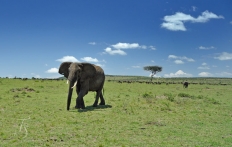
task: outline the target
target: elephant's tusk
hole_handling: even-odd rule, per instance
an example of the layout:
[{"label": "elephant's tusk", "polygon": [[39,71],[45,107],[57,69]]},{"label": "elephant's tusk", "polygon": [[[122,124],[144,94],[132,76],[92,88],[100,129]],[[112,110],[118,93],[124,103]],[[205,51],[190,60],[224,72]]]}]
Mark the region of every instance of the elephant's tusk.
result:
[{"label": "elephant's tusk", "polygon": [[69,84],[69,80],[67,80],[67,84]]},{"label": "elephant's tusk", "polygon": [[74,84],[74,86],[70,88],[74,88],[77,84],[77,80]]}]

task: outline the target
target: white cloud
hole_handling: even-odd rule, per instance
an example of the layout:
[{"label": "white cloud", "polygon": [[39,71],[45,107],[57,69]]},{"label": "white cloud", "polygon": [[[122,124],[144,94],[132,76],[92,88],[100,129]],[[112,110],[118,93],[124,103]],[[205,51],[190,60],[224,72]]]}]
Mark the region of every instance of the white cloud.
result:
[{"label": "white cloud", "polygon": [[99,62],[96,58],[88,57],[85,57],[83,58],[80,59],[86,62]]},{"label": "white cloud", "polygon": [[174,55],[169,55],[168,58],[173,59],[177,59],[178,57]]},{"label": "white cloud", "polygon": [[183,64],[185,63],[181,60],[185,60],[189,62],[194,62],[195,60],[191,58],[187,58],[186,56],[180,57],[182,56],[170,55],[167,57],[170,59],[176,59],[174,62],[177,64]]},{"label": "white cloud", "polygon": [[55,60],[57,61],[62,62],[79,62],[75,57],[71,56],[65,56],[60,59]]},{"label": "white cloud", "polygon": [[46,71],[48,73],[58,73],[58,69],[56,68],[52,68]]},{"label": "white cloud", "polygon": [[115,54],[122,55],[126,55],[126,52],[123,51],[119,49],[113,50],[111,48],[107,47],[105,50],[105,52],[111,55],[117,55]]},{"label": "white cloud", "polygon": [[202,15],[197,17],[196,19],[194,18],[193,22],[199,22],[203,23],[209,21],[211,19],[224,19],[224,17],[220,15],[219,16],[213,13],[206,10],[207,11],[202,12]]},{"label": "white cloud", "polygon": [[109,53],[107,54],[114,55],[118,54],[121,55],[126,55],[126,52],[122,50],[131,49],[146,49],[150,48],[151,50],[155,50],[157,49],[153,46],[149,46],[149,47],[145,45],[140,45],[137,43],[123,43],[119,42],[119,43],[112,45],[109,47],[107,47],[103,53],[104,54]]},{"label": "white cloud", "polygon": [[215,49],[215,47],[213,46],[208,47],[200,46],[199,49],[202,50],[206,50]]},{"label": "white cloud", "polygon": [[149,73],[149,77],[153,76],[153,78],[160,78],[161,76],[154,74],[156,75],[150,74]]},{"label": "white cloud", "polygon": [[204,63],[201,64],[204,66],[206,66],[208,64],[204,62]]},{"label": "white cloud", "polygon": [[172,31],[185,31],[187,30],[185,26],[184,25],[185,22],[200,23],[204,23],[210,20],[211,19],[220,19],[224,18],[223,16],[219,16],[213,13],[206,10],[207,11],[202,12],[202,14],[196,18],[192,17],[191,15],[185,14],[181,12],[177,12],[177,13],[173,15],[167,16],[164,17],[164,21],[166,21],[161,24],[162,29],[163,28],[165,28]]},{"label": "white cloud", "polygon": [[122,43],[120,42],[114,45],[111,46],[114,47],[116,49],[130,49],[141,48],[141,46],[137,43],[130,43],[132,44],[128,43]]},{"label": "white cloud", "polygon": [[192,74],[190,74],[186,73],[181,70],[179,70],[175,73],[165,74],[164,77],[192,77]]},{"label": "white cloud", "polygon": [[224,53],[221,53],[218,57],[214,57],[214,59],[223,60],[232,60],[232,53],[222,52]]},{"label": "white cloud", "polygon": [[230,24],[232,24],[232,21],[230,21]]},{"label": "white cloud", "polygon": [[149,46],[149,47],[151,50],[155,50],[157,49],[153,46]]},{"label": "white cloud", "polygon": [[183,64],[185,63],[181,60],[175,60],[174,63],[179,64]]},{"label": "white cloud", "polygon": [[96,45],[96,42],[89,42],[88,44],[92,45]]},{"label": "white cloud", "polygon": [[208,72],[200,72],[202,73],[197,74],[202,77],[207,77],[212,76],[214,75]]},{"label": "white cloud", "polygon": [[190,61],[188,62],[192,62],[196,61],[191,58],[188,58],[184,56],[185,57],[180,57],[180,59]]},{"label": "white cloud", "polygon": [[203,70],[207,69],[211,69],[207,66],[200,66],[202,67],[198,67],[198,69],[203,69]]},{"label": "white cloud", "polygon": [[132,68],[142,68],[139,66],[132,66]]},{"label": "white cloud", "polygon": [[145,49],[147,49],[147,46],[145,45],[141,45],[140,48]]},{"label": "white cloud", "polygon": [[223,77],[228,77],[232,76],[232,73],[226,72],[222,72],[220,73],[216,73],[216,75]]},{"label": "white cloud", "polygon": [[207,62],[206,64],[205,62],[201,64],[203,65],[197,68],[200,69],[204,69],[202,70],[208,69],[206,70],[211,69],[207,66]]}]

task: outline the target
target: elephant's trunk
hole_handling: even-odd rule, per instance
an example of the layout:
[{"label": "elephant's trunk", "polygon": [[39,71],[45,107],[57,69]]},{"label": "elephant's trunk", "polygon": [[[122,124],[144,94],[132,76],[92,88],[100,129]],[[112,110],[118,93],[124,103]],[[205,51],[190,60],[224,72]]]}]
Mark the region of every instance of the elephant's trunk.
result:
[{"label": "elephant's trunk", "polygon": [[69,89],[67,101],[67,110],[71,109],[70,108],[71,100],[73,89],[71,85],[71,83],[70,81],[69,88]]},{"label": "elephant's trunk", "polygon": [[71,109],[70,108],[71,100],[73,89],[76,85],[76,79],[75,75],[74,77],[75,73],[69,73],[69,75],[67,79],[67,85],[69,81],[69,89],[67,101],[67,110]]}]

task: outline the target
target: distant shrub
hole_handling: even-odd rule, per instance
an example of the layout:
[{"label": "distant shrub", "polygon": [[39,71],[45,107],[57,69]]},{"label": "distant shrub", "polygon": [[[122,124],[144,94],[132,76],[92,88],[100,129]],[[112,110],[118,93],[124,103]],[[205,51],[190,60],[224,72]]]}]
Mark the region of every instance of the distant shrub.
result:
[{"label": "distant shrub", "polygon": [[178,96],[181,97],[190,98],[194,99],[195,97],[196,96],[185,93],[179,93]]},{"label": "distant shrub", "polygon": [[198,95],[197,98],[199,99],[203,99],[205,97],[202,95]]},{"label": "distant shrub", "polygon": [[165,96],[168,98],[166,99],[172,102],[174,101],[174,95],[170,93],[164,93],[164,97]]},{"label": "distant shrub", "polygon": [[149,98],[153,97],[152,93],[150,91],[149,93],[145,92],[146,93],[142,94],[143,98]]},{"label": "distant shrub", "polygon": [[213,104],[220,104],[220,102],[219,101],[214,99],[215,98],[206,98],[206,101]]},{"label": "distant shrub", "polygon": [[19,95],[14,95],[13,98],[19,98]]},{"label": "distant shrub", "polygon": [[20,88],[16,88],[17,91],[22,91],[22,89]]}]

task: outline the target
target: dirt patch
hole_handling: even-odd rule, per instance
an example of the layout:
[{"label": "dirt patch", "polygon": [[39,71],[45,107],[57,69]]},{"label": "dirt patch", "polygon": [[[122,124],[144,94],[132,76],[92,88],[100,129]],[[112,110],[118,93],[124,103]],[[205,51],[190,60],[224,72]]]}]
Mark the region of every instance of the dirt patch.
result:
[{"label": "dirt patch", "polygon": [[32,88],[26,87],[22,88],[14,88],[9,91],[14,92],[23,92],[21,91],[28,92],[32,92],[36,91]]},{"label": "dirt patch", "polygon": [[157,99],[166,99],[168,97],[166,96],[162,95],[160,96],[156,96]]}]

